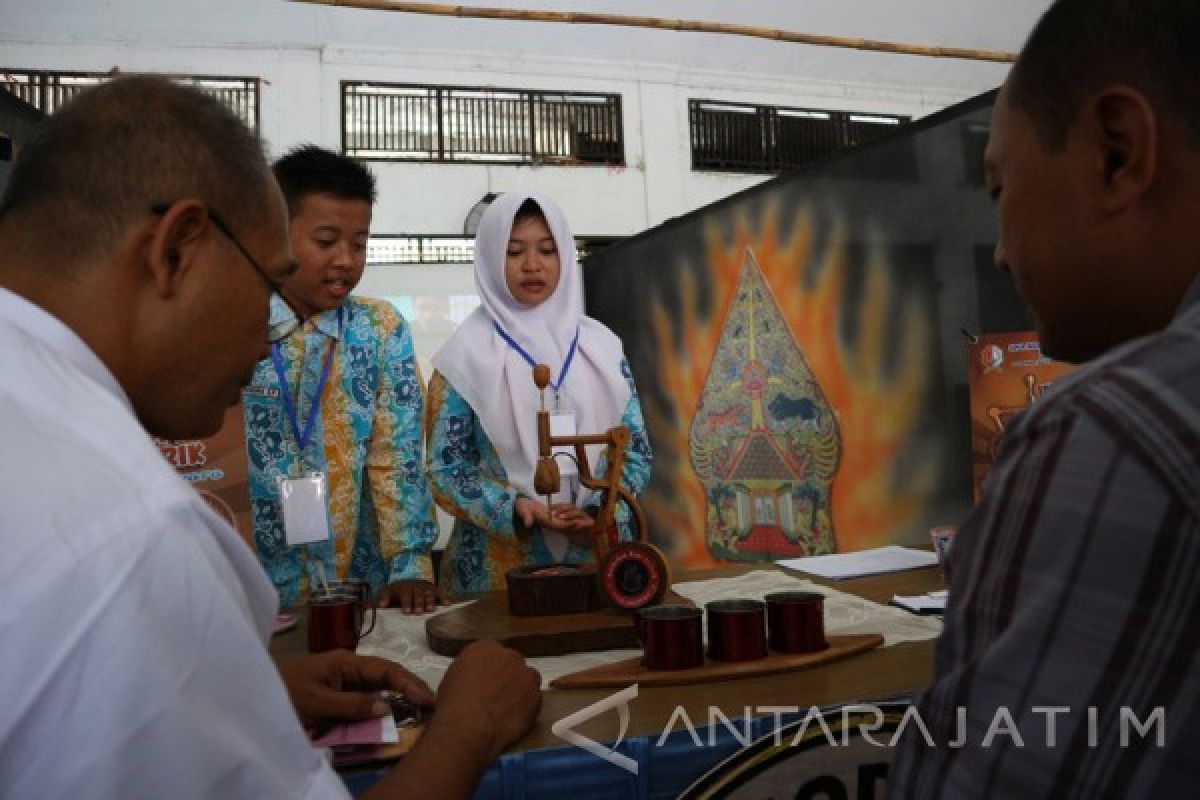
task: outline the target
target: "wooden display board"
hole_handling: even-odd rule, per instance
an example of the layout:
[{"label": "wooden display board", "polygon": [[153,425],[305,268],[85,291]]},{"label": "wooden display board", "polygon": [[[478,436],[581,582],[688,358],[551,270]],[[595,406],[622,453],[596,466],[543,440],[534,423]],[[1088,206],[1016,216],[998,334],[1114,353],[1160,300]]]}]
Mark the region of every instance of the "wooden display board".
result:
[{"label": "wooden display board", "polygon": [[862,653],[882,645],[884,639],[880,634],[828,635],[829,648],[817,652],[804,654],[770,653],[764,658],[740,662],[721,662],[706,657],[704,664],[693,668],[673,670],[655,670],[645,667],[639,657],[599,666],[562,676],[552,681],[550,686],[560,689],[572,689],[620,687],[636,684],[643,686],[685,685],[784,672],[816,667]]},{"label": "wooden display board", "polygon": [[[509,614],[507,592],[487,593],[474,603],[430,618],[426,623],[426,632],[430,648],[439,655],[455,656],[471,642],[481,639],[494,639],[528,657],[561,655],[569,653],[640,647],[632,614],[609,608],[577,614],[520,617]],[[664,599],[665,604],[691,604],[670,591]]]}]

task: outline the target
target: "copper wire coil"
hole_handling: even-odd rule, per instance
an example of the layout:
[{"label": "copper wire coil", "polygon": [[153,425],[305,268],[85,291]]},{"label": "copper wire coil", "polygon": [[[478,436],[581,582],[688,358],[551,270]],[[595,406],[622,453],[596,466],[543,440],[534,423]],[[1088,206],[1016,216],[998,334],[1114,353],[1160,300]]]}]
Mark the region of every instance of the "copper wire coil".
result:
[{"label": "copper wire coil", "polygon": [[706,605],[708,624],[709,656],[715,660],[730,662],[751,661],[767,657],[767,649],[765,609],[763,601],[739,598],[714,601]]}]

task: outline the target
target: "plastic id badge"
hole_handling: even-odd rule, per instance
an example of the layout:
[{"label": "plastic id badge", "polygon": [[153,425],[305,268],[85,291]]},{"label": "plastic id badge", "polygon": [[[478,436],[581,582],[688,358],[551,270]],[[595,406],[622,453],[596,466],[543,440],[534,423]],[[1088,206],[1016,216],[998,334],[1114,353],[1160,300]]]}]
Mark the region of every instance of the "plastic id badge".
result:
[{"label": "plastic id badge", "polygon": [[327,484],[325,474],[313,472],[302,478],[279,478],[279,484],[286,541],[289,546],[302,545],[325,541],[330,539],[327,505]]}]

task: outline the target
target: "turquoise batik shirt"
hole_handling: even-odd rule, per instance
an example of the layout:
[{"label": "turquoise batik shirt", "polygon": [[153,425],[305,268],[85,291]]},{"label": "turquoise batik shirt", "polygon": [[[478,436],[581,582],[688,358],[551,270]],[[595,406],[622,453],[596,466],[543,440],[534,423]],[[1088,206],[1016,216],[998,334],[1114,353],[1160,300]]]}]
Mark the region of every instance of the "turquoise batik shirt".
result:
[{"label": "turquoise batik shirt", "polygon": [[[258,364],[251,384],[243,393],[252,516],[256,550],[284,605],[296,604],[307,592],[309,569],[319,560],[326,568],[326,576],[366,580],[377,593],[386,584],[400,580],[433,578],[430,553],[438,532],[428,485],[424,475],[421,430],[423,396],[408,325],[387,302],[351,297],[338,309],[325,311],[302,322],[279,296],[271,300],[270,340],[277,345],[301,431],[308,420],[330,347],[329,371],[309,441],[302,454],[283,402],[276,366],[270,357]],[[329,519],[336,541],[291,547],[286,544],[277,478],[302,476],[312,470],[327,475]]]},{"label": "turquoise batik shirt", "polygon": [[[442,560],[438,586],[453,599],[478,592],[505,588],[504,572],[524,563],[581,563],[593,560],[591,550],[574,536],[561,559],[553,557],[539,529],[519,534],[514,524],[514,507],[519,493],[508,481],[504,467],[471,406],[437,371],[430,382],[426,420],[427,455],[426,460],[430,484],[438,504],[456,520]],[[632,392],[620,422],[632,433],[622,470],[622,486],[639,496],[650,479],[652,456],[639,401],[627,362],[622,361],[622,372]],[[627,509],[619,502],[617,508],[620,539],[630,540],[634,533]],[[599,478],[605,474],[603,463],[595,471]]]}]

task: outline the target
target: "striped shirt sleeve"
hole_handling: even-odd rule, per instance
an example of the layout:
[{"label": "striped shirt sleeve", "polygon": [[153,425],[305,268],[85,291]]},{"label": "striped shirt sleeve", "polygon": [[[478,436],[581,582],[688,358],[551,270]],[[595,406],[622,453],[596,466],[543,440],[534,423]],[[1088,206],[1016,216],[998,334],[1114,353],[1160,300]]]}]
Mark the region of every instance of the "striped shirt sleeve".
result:
[{"label": "striped shirt sleeve", "polygon": [[899,745],[889,784],[891,798],[1187,796],[1192,785],[1190,755],[1200,721],[1200,339],[1193,321],[1085,369],[1011,428],[982,500],[960,530],[949,561],[951,588],[945,631],[937,646],[935,681],[917,702],[929,732],[928,739],[910,730]]}]

